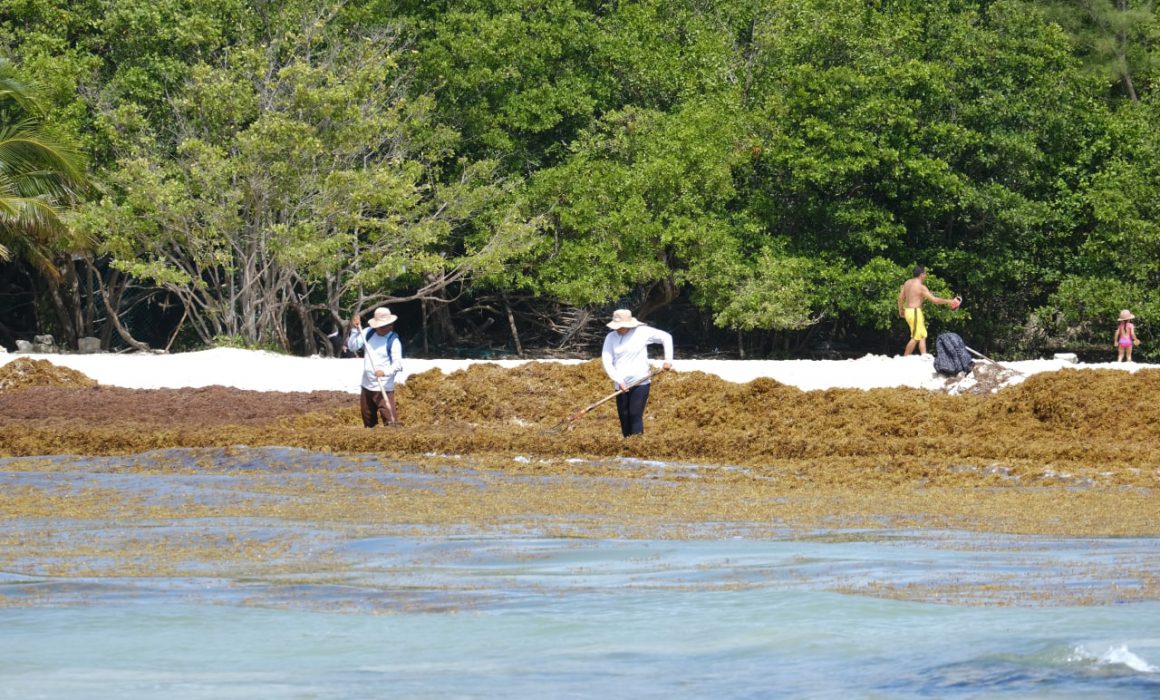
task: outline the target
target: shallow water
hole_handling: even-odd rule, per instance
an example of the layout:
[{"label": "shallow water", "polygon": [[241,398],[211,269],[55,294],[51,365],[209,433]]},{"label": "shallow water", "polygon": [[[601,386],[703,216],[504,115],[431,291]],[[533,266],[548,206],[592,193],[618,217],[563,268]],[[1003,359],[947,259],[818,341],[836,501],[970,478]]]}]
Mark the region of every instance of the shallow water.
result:
[{"label": "shallow water", "polygon": [[146,600],[77,608],[13,609],[4,611],[0,666],[0,695],[11,697],[85,698],[522,697],[958,697],[1147,698],[1160,691],[1157,670],[1144,659],[1160,654],[1160,639],[1155,638],[1156,605],[1111,609],[956,608],[805,591],[600,591],[528,597],[469,612],[402,612],[386,616]]},{"label": "shallow water", "polygon": [[[424,526],[358,519],[338,522],[282,514],[283,488],[301,492],[296,474],[320,489],[337,480],[438,489],[441,479],[472,479],[471,469],[438,477],[403,464],[366,466],[357,459],[307,453],[241,449],[225,453],[168,452],[120,459],[62,458],[0,460],[0,490],[49,490],[57,512],[12,510],[0,522],[4,550],[0,584],[0,697],[29,698],[545,698],[830,698],[1153,698],[1160,694],[1160,602],[1125,593],[1160,575],[1156,540],[1024,537],[947,531],[851,530],[780,532],[734,523],[701,540],[550,536],[554,523]],[[96,489],[110,509],[69,505]]]}]

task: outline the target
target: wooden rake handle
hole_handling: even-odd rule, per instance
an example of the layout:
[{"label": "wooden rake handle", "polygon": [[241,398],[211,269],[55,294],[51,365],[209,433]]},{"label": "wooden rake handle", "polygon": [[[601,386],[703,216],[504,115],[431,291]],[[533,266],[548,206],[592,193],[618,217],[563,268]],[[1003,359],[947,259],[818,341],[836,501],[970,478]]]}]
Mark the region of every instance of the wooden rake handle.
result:
[{"label": "wooden rake handle", "polygon": [[600,405],[614,398],[632,388],[640,384],[657,376],[662,370],[653,370],[647,375],[627,385],[625,390],[618,390],[607,396],[579,410],[567,419],[569,423],[573,422],[577,420]]}]

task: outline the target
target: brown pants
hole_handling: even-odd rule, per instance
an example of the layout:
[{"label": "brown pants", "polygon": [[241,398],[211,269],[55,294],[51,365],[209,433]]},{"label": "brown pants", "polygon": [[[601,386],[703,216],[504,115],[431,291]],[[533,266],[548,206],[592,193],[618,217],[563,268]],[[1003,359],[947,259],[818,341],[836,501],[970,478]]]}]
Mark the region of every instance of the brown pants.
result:
[{"label": "brown pants", "polygon": [[380,416],[384,425],[397,425],[397,410],[394,391],[386,392],[388,401],[384,400],[383,392],[376,390],[372,391],[361,386],[360,399],[360,409],[363,422],[365,427],[373,429],[378,423]]}]

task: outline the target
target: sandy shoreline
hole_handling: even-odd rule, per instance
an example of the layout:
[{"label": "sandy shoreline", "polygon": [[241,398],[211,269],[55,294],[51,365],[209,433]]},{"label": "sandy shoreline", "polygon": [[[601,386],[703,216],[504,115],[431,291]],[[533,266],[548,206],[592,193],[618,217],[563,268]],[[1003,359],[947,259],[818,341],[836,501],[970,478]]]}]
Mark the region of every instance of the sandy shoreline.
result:
[{"label": "sandy shoreline", "polygon": [[[0,369],[18,358],[46,360],[58,366],[75,369],[103,385],[137,389],[190,388],[219,386],[256,391],[342,391],[357,394],[361,359],[353,358],[297,357],[266,352],[224,348],[185,353],[163,354],[132,353],[114,354],[20,354],[0,353]],[[895,357],[868,355],[851,360],[736,360],[676,359],[674,366],[676,373],[699,372],[739,384],[765,378],[806,391],[831,389],[922,388],[940,392],[946,389],[947,379],[935,373],[932,356]],[[530,364],[577,366],[586,360],[482,360],[405,358],[401,382],[434,369],[449,374],[478,366],[511,369]],[[1015,384],[1028,376],[1065,369],[1115,370],[1131,373],[1156,367],[1148,364],[1092,363],[1078,364],[1056,359],[1037,359],[1000,363],[1017,375],[1008,384]],[[980,359],[978,367],[988,364]]]}]

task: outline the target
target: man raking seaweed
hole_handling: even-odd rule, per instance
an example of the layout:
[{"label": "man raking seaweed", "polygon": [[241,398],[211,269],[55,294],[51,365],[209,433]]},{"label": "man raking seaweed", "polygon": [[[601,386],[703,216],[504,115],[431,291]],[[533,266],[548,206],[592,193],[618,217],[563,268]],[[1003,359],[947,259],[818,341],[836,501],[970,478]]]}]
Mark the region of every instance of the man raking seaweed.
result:
[{"label": "man raking seaweed", "polygon": [[353,354],[364,350],[364,366],[360,394],[360,411],[365,428],[374,428],[381,417],[385,426],[398,426],[397,407],[394,393],[396,376],[402,371],[402,347],[398,334],[392,329],[397,317],[385,306],[376,309],[368,324],[369,328],[364,334],[358,314],[352,318],[352,325],[346,346]]}]

